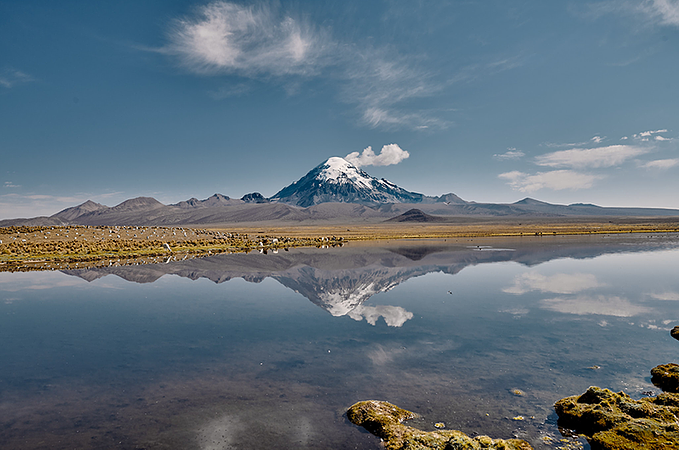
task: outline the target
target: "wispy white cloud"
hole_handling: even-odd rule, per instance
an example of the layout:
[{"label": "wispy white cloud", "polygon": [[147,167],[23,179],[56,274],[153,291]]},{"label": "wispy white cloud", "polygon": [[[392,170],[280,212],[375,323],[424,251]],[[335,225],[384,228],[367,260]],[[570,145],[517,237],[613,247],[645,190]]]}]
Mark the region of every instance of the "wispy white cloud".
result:
[{"label": "wispy white cloud", "polygon": [[523,66],[533,56],[522,52],[518,54],[510,56],[504,56],[486,63],[481,63],[468,65],[461,68],[448,79],[448,84],[455,84],[459,83],[470,82],[484,76],[492,75]]},{"label": "wispy white cloud", "polygon": [[675,26],[679,27],[679,2],[676,0],[646,0],[641,3],[640,10],[644,12],[652,19],[662,25]]},{"label": "wispy white cloud", "polygon": [[536,157],[536,165],[558,168],[570,168],[574,169],[593,168],[605,168],[619,165],[632,158],[648,152],[648,149],[642,147],[626,145],[613,145],[609,146],[584,149],[580,148],[558,151]]},{"label": "wispy white cloud", "polygon": [[665,133],[669,130],[665,129],[654,130],[656,131],[651,130],[642,132],[634,135],[634,137],[647,137],[651,136],[655,134],[661,133]]},{"label": "wispy white cloud", "polygon": [[4,183],[3,187],[8,188],[19,188],[22,186],[18,185],[17,185],[10,181],[8,181]]},{"label": "wispy white cloud", "polygon": [[222,100],[228,98],[234,97],[238,97],[246,94],[251,91],[251,86],[247,84],[243,83],[238,83],[238,84],[226,86],[222,86],[215,90],[208,93],[213,98],[217,100]]},{"label": "wispy white cloud", "polygon": [[528,193],[537,191],[541,189],[563,190],[568,189],[574,190],[591,188],[596,180],[603,178],[604,176],[578,172],[570,170],[555,170],[557,171],[539,172],[533,175],[518,171],[514,171],[500,174],[498,177],[507,181],[512,189]]},{"label": "wispy white cloud", "polygon": [[582,273],[566,274],[565,273],[546,276],[536,272],[527,272],[516,277],[513,281],[513,285],[503,289],[503,292],[520,295],[532,291],[536,291],[563,294],[571,294],[594,288],[603,286],[594,275]]},{"label": "wispy white cloud", "polygon": [[612,14],[628,16],[633,18],[647,25],[656,26],[670,26],[679,27],[679,2],[676,0],[606,0],[589,4],[587,10],[586,15],[595,19],[603,16]]},{"label": "wispy white cloud", "polygon": [[540,144],[549,148],[565,148],[580,147],[590,145],[593,143],[598,144],[606,140],[608,138],[596,135],[598,136],[594,136],[588,141],[569,143],[563,143],[545,142]]},{"label": "wispy white cloud", "polygon": [[379,154],[376,155],[370,146],[364,149],[362,153],[357,152],[353,152],[344,157],[347,161],[358,167],[365,166],[384,166],[397,164],[410,156],[408,152],[402,149],[396,144],[389,144],[383,146]]},{"label": "wispy white cloud", "polygon": [[652,293],[646,294],[650,297],[657,300],[666,301],[679,301],[679,292],[667,291],[666,292],[658,293]]},{"label": "wispy white cloud", "polygon": [[[419,130],[425,130],[431,128],[443,129],[448,126],[448,122],[444,120],[434,117],[431,112],[424,111],[420,112],[408,112],[394,105],[382,105],[376,102],[376,105],[370,104],[361,105],[361,122],[373,128],[385,128],[389,129],[398,128],[409,128]],[[358,102],[367,104],[368,96]],[[355,94],[350,94],[349,99]]]},{"label": "wispy white cloud", "polygon": [[218,72],[242,74],[247,76],[255,74],[280,75],[295,74],[309,74],[315,72],[321,63],[320,59],[326,52],[326,41],[322,33],[314,29],[305,21],[281,14],[267,5],[255,6],[247,6],[226,2],[215,2],[200,8],[197,17],[189,17],[177,20],[170,34],[171,45],[166,50],[178,56],[183,65],[190,70],[199,73],[214,73]]},{"label": "wispy white cloud", "polygon": [[7,68],[0,72],[0,87],[11,88],[19,84],[28,83],[36,80],[32,76],[22,71],[10,68]]},{"label": "wispy white cloud", "polygon": [[[418,63],[418,56],[404,56],[386,48],[376,48],[369,45],[346,42],[333,38],[329,29],[313,25],[308,19],[267,3],[246,6],[225,1],[217,1],[197,9],[195,14],[176,20],[169,33],[169,45],[156,49],[136,47],[141,50],[158,52],[175,57],[183,67],[192,72],[205,75],[219,75],[224,74],[268,80],[274,79],[292,92],[297,92],[302,81],[321,76],[325,79],[338,84],[340,101],[357,106],[359,123],[372,128],[409,128],[417,130],[448,127],[448,122],[438,117],[441,111],[414,110],[406,103],[411,100],[430,96],[442,88]],[[210,94],[218,99],[241,94],[241,89],[224,88]],[[498,63],[498,68],[509,68],[517,63],[510,60]]]},{"label": "wispy white cloud", "polygon": [[596,295],[598,296],[581,295],[574,297],[563,297],[548,299],[541,301],[542,308],[558,312],[577,315],[602,315],[618,317],[631,317],[640,314],[650,312],[649,308],[631,303],[628,299],[615,296]]},{"label": "wispy white cloud", "polygon": [[666,129],[660,129],[653,131],[646,131],[632,135],[633,139],[643,142],[650,142],[651,140],[660,141],[671,141],[672,139],[661,136],[660,133],[666,133],[669,131]]},{"label": "wispy white cloud", "polygon": [[679,165],[679,158],[674,159],[665,159],[650,161],[646,163],[641,165],[641,167],[648,169],[666,170]]},{"label": "wispy white cloud", "polygon": [[433,81],[431,75],[417,66],[412,59],[378,48],[360,48],[355,45],[344,45],[336,56],[340,62],[339,75],[344,82],[341,92],[342,99],[347,102],[357,104],[361,112],[361,121],[371,127],[424,129],[429,128],[444,128],[449,124],[444,120],[440,119],[431,111],[415,111],[402,105],[413,99],[429,97],[440,90],[442,86]]},{"label": "wispy white cloud", "polygon": [[508,151],[502,154],[494,154],[493,157],[500,160],[513,160],[522,158],[526,154],[522,151],[518,150],[512,147],[507,149]]}]

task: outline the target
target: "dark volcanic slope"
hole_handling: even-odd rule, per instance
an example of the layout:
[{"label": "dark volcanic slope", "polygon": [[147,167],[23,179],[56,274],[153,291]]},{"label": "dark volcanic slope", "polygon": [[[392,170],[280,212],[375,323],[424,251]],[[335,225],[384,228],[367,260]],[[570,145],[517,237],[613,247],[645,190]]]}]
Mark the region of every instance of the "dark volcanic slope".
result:
[{"label": "dark volcanic slope", "polygon": [[419,209],[411,209],[400,215],[387,220],[386,222],[403,222],[426,223],[437,223],[446,222],[449,220],[443,217],[437,216],[433,216],[425,213]]}]

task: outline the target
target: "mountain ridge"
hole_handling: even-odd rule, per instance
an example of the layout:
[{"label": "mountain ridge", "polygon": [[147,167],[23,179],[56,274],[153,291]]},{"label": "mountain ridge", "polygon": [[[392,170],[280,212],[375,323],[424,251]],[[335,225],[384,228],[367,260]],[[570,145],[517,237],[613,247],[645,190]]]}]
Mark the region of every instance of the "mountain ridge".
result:
[{"label": "mountain ridge", "polygon": [[[449,222],[450,217],[520,217],[667,216],[679,216],[679,210],[660,208],[629,208],[605,207],[582,203],[568,205],[552,204],[528,197],[513,203],[479,203],[465,200],[452,193],[434,197],[406,190],[387,180],[374,177],[342,158],[332,157],[315,167],[301,178],[282,189],[268,199],[256,191],[237,199],[217,193],[203,200],[193,198],[173,204],[166,205],[151,197],[138,197],[126,200],[112,207],[88,200],[82,204],[64,209],[50,216],[1,220],[0,226],[28,225],[32,226],[97,225],[134,225],[161,226],[267,222],[372,221],[383,221],[391,218],[393,222]],[[417,205],[418,213],[407,212]]]}]

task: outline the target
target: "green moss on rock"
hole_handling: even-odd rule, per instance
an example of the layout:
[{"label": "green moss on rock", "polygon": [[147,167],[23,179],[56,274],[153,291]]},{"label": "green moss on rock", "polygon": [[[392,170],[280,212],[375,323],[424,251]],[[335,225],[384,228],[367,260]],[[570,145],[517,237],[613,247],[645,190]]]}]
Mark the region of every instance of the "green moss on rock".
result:
[{"label": "green moss on rock", "polygon": [[679,394],[671,393],[664,393],[657,396],[635,400],[623,392],[615,393],[609,390],[591,386],[585,393],[579,396],[567,397],[556,402],[555,407],[561,425],[575,430],[586,435],[593,449],[612,450],[635,449],[679,449]]},{"label": "green moss on rock", "polygon": [[356,403],[347,411],[347,418],[353,423],[364,428],[384,440],[385,448],[389,450],[479,450],[483,449],[512,450],[528,450],[533,448],[525,441],[514,439],[505,440],[499,439],[493,439],[487,436],[470,437],[460,431],[452,430],[440,430],[427,432],[401,424],[404,421],[414,418],[415,414],[387,402],[370,400]]},{"label": "green moss on rock", "polygon": [[651,371],[652,377],[651,382],[666,392],[679,392],[679,365],[674,363],[669,363],[656,366]]}]

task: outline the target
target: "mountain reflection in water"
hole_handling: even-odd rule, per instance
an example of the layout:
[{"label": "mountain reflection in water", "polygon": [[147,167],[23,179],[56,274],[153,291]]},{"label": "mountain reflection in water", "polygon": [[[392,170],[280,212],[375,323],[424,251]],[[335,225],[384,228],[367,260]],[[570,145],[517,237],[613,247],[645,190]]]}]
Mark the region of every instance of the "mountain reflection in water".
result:
[{"label": "mountain reflection in water", "polygon": [[385,400],[418,413],[411,425],[430,431],[440,421],[449,429],[501,438],[522,437],[537,450],[588,448],[578,436],[564,443],[552,407],[557,399],[583,392],[592,385],[628,392],[635,400],[655,391],[648,369],[676,358],[679,347],[668,331],[679,322],[679,286],[675,271],[679,261],[679,234],[656,234],[353,242],[340,249],[295,248],[277,253],[229,254],[177,262],[55,272],[0,273],[0,446],[3,450],[95,448],[278,449],[384,449],[380,440],[349,423],[344,414],[350,405],[365,399]]},{"label": "mountain reflection in water", "polygon": [[[151,283],[166,275],[175,275],[195,280],[204,278],[219,284],[237,277],[256,284],[270,277],[305,297],[334,316],[348,316],[357,321],[365,320],[374,326],[381,316],[388,326],[400,327],[414,315],[401,307],[385,305],[363,306],[365,302],[376,294],[388,291],[409,279],[436,272],[454,275],[466,267],[486,263],[511,261],[530,266],[561,258],[586,259],[610,253],[651,251],[673,246],[674,241],[665,239],[663,235],[613,235],[604,237],[560,236],[553,237],[502,239],[502,247],[494,247],[494,239],[455,239],[432,241],[396,241],[392,243],[351,244],[342,248],[320,249],[295,249],[289,252],[272,254],[253,253],[243,254],[223,254],[210,257],[156,264],[68,270],[62,272],[91,282],[111,274],[131,282]],[[515,280],[514,285],[503,289],[506,293],[520,294],[534,290],[564,294],[577,292],[588,287],[596,287],[596,280],[587,274],[560,275],[547,278],[541,275],[528,273]],[[544,301],[544,307],[556,310],[572,307],[556,299]],[[601,308],[616,307],[609,302]]]}]

